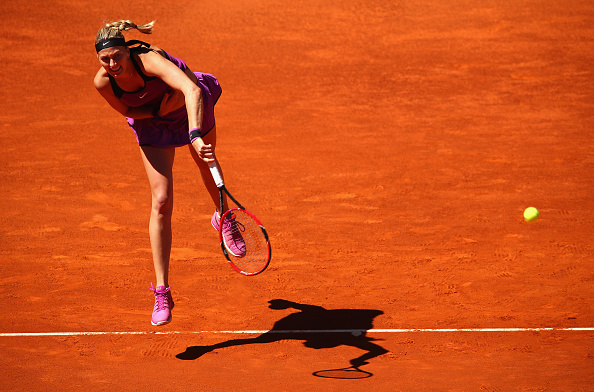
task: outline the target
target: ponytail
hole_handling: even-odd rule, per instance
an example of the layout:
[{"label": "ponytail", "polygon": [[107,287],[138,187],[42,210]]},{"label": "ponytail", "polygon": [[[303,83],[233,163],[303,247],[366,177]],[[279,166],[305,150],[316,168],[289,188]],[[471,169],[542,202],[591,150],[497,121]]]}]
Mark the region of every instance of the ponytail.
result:
[{"label": "ponytail", "polygon": [[142,25],[138,25],[133,22],[129,20],[118,20],[120,21],[112,22],[107,24],[99,30],[96,37],[95,44],[110,38],[124,38],[123,31],[127,31],[129,30],[136,29],[140,32],[146,34],[151,34],[152,32],[155,21]]}]

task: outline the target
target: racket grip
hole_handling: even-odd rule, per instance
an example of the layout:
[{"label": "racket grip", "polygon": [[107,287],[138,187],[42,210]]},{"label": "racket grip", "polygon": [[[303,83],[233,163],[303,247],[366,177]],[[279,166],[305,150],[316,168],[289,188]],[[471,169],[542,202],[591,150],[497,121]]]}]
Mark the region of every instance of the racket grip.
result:
[{"label": "racket grip", "polygon": [[220,188],[225,185],[224,184],[222,176],[220,171],[216,163],[217,162],[210,162],[208,163],[211,174],[218,188]]}]

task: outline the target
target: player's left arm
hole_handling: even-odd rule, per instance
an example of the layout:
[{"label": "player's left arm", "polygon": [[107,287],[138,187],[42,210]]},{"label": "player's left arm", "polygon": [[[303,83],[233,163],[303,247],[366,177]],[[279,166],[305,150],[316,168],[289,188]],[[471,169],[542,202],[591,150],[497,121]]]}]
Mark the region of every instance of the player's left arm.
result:
[{"label": "player's left arm", "polygon": [[[196,83],[196,77],[189,68],[184,72],[174,64],[154,51],[150,51],[142,54],[141,61],[143,67],[146,74],[150,76],[157,76],[175,90],[183,94],[186,108],[188,115],[188,121],[189,129],[202,129],[203,115],[203,101],[202,92]],[[212,161],[214,157],[214,152],[211,145],[206,145],[199,136],[192,144],[201,158],[206,161]]]}]

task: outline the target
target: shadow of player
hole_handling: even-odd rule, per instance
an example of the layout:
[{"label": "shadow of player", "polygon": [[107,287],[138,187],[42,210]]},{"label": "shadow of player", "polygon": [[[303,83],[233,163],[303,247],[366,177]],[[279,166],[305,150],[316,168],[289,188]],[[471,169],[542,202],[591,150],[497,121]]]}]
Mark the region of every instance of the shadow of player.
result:
[{"label": "shadow of player", "polygon": [[176,356],[180,360],[194,360],[211,351],[222,348],[251,344],[269,343],[288,339],[303,340],[306,347],[315,349],[332,348],[344,345],[350,346],[364,350],[364,354],[350,361],[351,365],[356,367],[368,364],[367,360],[379,356],[389,351],[372,342],[378,340],[366,336],[366,332],[373,327],[373,319],[384,313],[379,310],[353,309],[340,309],[328,310],[319,306],[302,304],[280,299],[268,301],[271,309],[279,310],[292,308],[300,311],[291,314],[277,321],[271,330],[255,338],[234,339],[208,346],[192,346]]}]

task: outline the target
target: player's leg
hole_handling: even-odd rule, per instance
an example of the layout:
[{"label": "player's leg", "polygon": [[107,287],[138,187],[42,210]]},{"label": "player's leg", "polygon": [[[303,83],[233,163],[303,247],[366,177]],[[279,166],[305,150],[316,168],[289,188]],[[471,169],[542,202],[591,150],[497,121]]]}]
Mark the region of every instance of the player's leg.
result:
[{"label": "player's leg", "polygon": [[168,286],[168,271],[171,246],[171,220],[173,205],[173,188],[172,169],[175,153],[175,148],[162,148],[146,146],[141,147],[143,161],[151,190],[152,200],[149,227],[149,233],[157,282],[157,286]]},{"label": "player's leg", "polygon": [[153,289],[155,296],[155,306],[152,319],[153,325],[160,325],[171,321],[171,310],[174,306],[169,287],[169,267],[172,238],[171,221],[173,206],[173,185],[172,170],[175,153],[175,148],[162,148],[146,146],[141,146],[141,152],[142,158],[149,182],[152,198],[149,226],[149,233],[157,287]]}]

